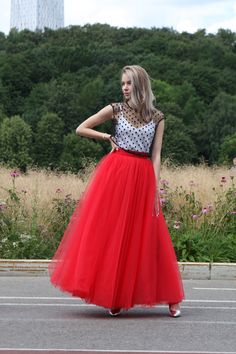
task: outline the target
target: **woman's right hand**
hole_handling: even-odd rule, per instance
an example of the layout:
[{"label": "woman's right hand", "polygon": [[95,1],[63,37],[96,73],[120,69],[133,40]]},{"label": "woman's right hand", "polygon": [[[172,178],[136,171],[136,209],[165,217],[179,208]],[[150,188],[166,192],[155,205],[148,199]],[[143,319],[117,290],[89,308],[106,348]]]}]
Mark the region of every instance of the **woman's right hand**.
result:
[{"label": "woman's right hand", "polygon": [[160,213],[160,202],[159,191],[160,190],[156,189],[155,196],[153,212],[154,216],[158,217]]}]

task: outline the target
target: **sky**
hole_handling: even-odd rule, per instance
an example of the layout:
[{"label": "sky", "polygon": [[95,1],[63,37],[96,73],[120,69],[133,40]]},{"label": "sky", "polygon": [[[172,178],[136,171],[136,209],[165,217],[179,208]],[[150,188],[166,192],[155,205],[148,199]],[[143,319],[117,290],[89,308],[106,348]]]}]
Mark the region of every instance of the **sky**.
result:
[{"label": "sky", "polygon": [[[236,33],[236,0],[85,0],[64,0],[65,12],[65,26],[74,25],[79,25],[99,23],[106,23],[118,27],[143,27],[148,28],[155,27],[159,28],[166,27],[172,28],[180,32],[185,31],[190,33],[194,33],[199,29],[206,29],[207,33],[216,33],[219,28],[229,29]],[[0,0],[0,32],[8,34],[10,27],[10,0]]]}]

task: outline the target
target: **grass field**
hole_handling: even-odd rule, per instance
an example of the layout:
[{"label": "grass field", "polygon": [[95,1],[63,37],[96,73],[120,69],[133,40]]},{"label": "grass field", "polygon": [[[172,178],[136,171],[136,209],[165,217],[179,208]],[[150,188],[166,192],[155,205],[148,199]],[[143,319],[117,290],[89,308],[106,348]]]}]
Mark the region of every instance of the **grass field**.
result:
[{"label": "grass field", "polygon": [[[65,195],[71,194],[71,198],[78,199],[85,188],[93,167],[91,164],[84,173],[78,175],[67,173],[67,174],[51,172],[44,170],[29,170],[27,174],[20,174],[16,179],[16,187],[19,192],[27,195],[27,202],[30,209],[31,202],[36,199],[39,207],[41,209],[50,207],[52,201],[58,193]],[[167,180],[169,188],[174,190],[178,187],[182,186],[185,191],[193,190],[198,200],[204,205],[214,203],[217,192],[221,193],[222,187],[225,191],[230,187],[233,174],[230,170],[223,167],[209,167],[205,165],[195,166],[170,167],[162,165],[161,179]],[[12,186],[11,170],[4,168],[0,168],[0,201],[6,199],[8,195],[8,191]],[[175,202],[178,203],[177,199]]]},{"label": "grass field", "polygon": [[[236,192],[234,181],[236,177],[234,172],[224,167],[209,167],[205,165],[191,166],[171,167],[164,163],[161,170],[160,195],[163,210],[174,244],[178,259],[182,261],[236,261]],[[32,169],[25,174],[2,167],[0,171],[0,258],[49,258],[54,254],[75,207],[83,192],[95,167],[94,165],[88,165],[85,171],[77,175],[69,173],[63,173]]]}]

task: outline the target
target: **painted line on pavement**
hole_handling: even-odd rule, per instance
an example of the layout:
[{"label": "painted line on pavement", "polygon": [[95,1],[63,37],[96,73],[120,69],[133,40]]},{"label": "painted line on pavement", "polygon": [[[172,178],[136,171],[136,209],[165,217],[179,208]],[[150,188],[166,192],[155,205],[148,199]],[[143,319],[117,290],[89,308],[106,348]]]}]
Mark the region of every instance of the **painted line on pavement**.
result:
[{"label": "painted line on pavement", "polygon": [[208,351],[164,351],[158,350],[160,351],[148,350],[107,350],[85,349],[31,349],[29,348],[23,349],[14,348],[16,349],[6,348],[0,348],[0,352],[3,351],[7,351],[13,354],[20,352],[30,352],[34,353],[41,352],[53,354],[60,353],[68,353],[66,352],[75,353],[101,353],[99,354],[108,353],[125,353],[129,354],[140,353],[150,354],[152,353],[173,354],[236,354],[236,352]]},{"label": "painted line on pavement", "polygon": [[[63,304],[44,303],[30,302],[32,303],[18,302],[0,302],[0,306],[31,306],[54,307],[99,307],[95,305],[85,304],[67,304],[61,303]],[[181,308],[184,309],[193,309],[212,310],[236,310],[236,307],[226,306],[190,306],[182,305]],[[160,305],[158,306],[153,306],[148,309],[155,308],[165,308],[169,305]],[[131,311],[135,309],[139,309],[143,308],[138,306],[133,308],[129,310]]]},{"label": "painted line on pavement", "polygon": [[222,291],[236,291],[236,288],[209,288],[197,287],[192,288],[195,290],[207,290]]},{"label": "painted line on pavement", "polygon": [[[0,300],[3,299],[9,299],[36,300],[56,300],[77,301],[81,301],[80,298],[76,297],[41,297],[31,296],[33,297],[25,296],[0,296]],[[236,303],[236,300],[211,300],[191,299],[186,299],[182,301],[184,302],[183,303],[193,302],[206,303]],[[82,304],[84,303],[78,305],[85,306],[95,306],[97,305],[89,304]],[[160,307],[160,305],[156,305],[159,307]]]},{"label": "painted line on pavement", "polygon": [[30,299],[47,300],[73,300],[77,301],[80,299],[77,297],[78,298],[74,297],[40,297],[34,296],[36,297],[32,296],[31,297],[29,296],[0,296],[0,299]]},{"label": "painted line on pavement", "polygon": [[[204,325],[221,325],[236,326],[236,321],[214,321],[188,320],[183,320],[183,316],[177,320],[172,318],[167,315],[164,319],[163,317],[158,319],[158,317],[156,318],[155,323],[166,324],[171,325],[172,323],[175,327],[177,322],[181,323],[181,325],[197,324]],[[0,318],[0,322],[10,322],[14,321],[14,323],[18,322],[23,323],[32,322],[32,318],[26,319],[22,318],[16,319],[17,318],[9,319],[5,318]],[[58,318],[54,319],[33,318],[33,322],[43,322],[47,323],[51,322],[55,322],[57,323],[59,321]],[[59,319],[65,322],[72,322],[71,318],[67,319]],[[112,320],[112,316],[110,316],[106,318],[110,318]],[[119,321],[117,318],[115,321]]]},{"label": "painted line on pavement", "polygon": [[[0,301],[0,307],[3,306],[22,306],[35,307],[39,306],[44,307],[96,307],[98,308],[99,307],[95,305],[79,304],[58,303],[57,304],[51,303],[19,303],[21,302],[15,303],[10,302],[8,303],[1,303]],[[210,309],[217,310],[236,310],[236,307],[218,306],[190,306],[182,305],[181,308],[184,309],[201,309],[205,310],[207,309],[212,310]],[[158,306],[153,306],[153,308],[165,308],[169,305],[160,305]],[[142,309],[142,307],[135,307],[130,309],[130,311],[131,311],[135,309]],[[151,309],[151,308],[152,307],[148,308]]]},{"label": "painted line on pavement", "polygon": [[192,302],[207,303],[236,303],[236,300],[204,300],[193,299],[189,300],[185,300],[182,302],[187,302],[194,303]]}]

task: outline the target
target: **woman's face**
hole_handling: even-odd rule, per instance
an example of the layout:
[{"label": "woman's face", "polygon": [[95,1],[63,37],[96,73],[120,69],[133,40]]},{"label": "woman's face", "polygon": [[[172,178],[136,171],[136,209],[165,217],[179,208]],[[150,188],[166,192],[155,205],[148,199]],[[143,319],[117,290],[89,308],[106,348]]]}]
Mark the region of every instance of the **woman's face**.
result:
[{"label": "woman's face", "polygon": [[121,84],[122,88],[122,92],[126,100],[129,100],[131,96],[132,88],[132,83],[131,79],[127,73],[124,73],[122,76]]}]

